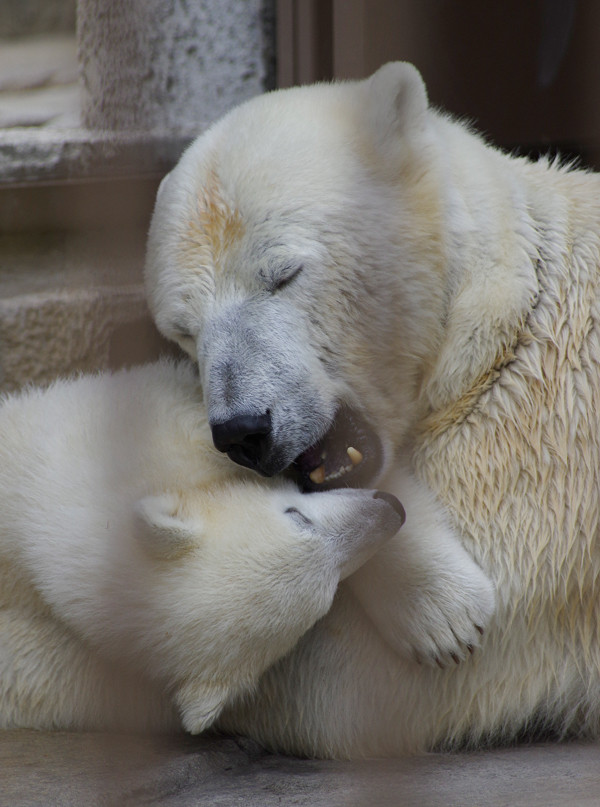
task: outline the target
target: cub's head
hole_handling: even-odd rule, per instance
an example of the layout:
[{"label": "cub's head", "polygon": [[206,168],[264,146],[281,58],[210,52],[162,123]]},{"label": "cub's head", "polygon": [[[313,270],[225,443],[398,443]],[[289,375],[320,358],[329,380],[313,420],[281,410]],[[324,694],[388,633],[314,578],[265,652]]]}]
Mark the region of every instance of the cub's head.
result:
[{"label": "cub's head", "polygon": [[146,497],[137,506],[136,535],[146,559],[149,620],[156,627],[164,657],[153,662],[168,669],[167,679],[180,709],[185,728],[196,733],[210,725],[228,701],[254,685],[260,673],[292,648],[301,636],[330,609],[339,579],[350,575],[401,527],[405,515],[399,502],[388,494],[364,490],[333,491],[315,494],[300,494],[291,482],[267,484],[235,480],[203,490]]},{"label": "cub's head", "polygon": [[150,232],[146,273],[149,302],[159,328],[198,361],[214,442],[235,461],[269,477],[291,467],[306,490],[373,485],[415,418],[420,384],[435,351],[444,300],[433,275],[439,270],[438,191],[430,170],[427,98],[420,76],[409,64],[390,64],[365,81],[290,89],[261,96],[232,111],[191,146],[160,188]]}]

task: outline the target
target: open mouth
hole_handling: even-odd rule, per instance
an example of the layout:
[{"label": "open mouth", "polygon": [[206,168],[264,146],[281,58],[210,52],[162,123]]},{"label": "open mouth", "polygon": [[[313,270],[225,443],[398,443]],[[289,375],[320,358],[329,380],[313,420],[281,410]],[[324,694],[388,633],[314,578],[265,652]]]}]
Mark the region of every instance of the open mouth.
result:
[{"label": "open mouth", "polygon": [[381,468],[383,457],[382,445],[378,436],[368,425],[362,416],[347,407],[340,407],[328,432],[316,443],[297,457],[292,464],[289,471],[303,490],[309,492],[344,487],[368,487]]}]

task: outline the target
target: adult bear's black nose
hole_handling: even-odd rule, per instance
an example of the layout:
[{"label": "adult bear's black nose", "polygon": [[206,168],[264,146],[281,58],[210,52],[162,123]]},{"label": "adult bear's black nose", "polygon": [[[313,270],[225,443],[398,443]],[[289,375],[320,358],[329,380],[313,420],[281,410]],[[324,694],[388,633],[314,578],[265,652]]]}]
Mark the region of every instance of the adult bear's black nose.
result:
[{"label": "adult bear's black nose", "polygon": [[226,453],[234,462],[264,474],[260,466],[267,440],[271,430],[271,416],[269,411],[263,414],[241,414],[221,423],[213,424],[211,428],[214,445],[220,451]]}]

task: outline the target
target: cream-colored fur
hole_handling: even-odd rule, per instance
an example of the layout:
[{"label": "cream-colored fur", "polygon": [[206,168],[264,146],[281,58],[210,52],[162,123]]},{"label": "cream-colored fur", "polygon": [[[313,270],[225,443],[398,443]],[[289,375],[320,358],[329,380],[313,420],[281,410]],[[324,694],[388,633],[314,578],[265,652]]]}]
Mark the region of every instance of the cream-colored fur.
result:
[{"label": "cream-colored fur", "polygon": [[[196,374],[191,365],[164,362],[123,372],[56,382],[49,390],[30,390],[0,402],[0,727],[52,729],[173,729],[181,726],[195,734],[210,726],[227,703],[255,688],[261,673],[287,651],[330,608],[339,580],[352,574],[398,531],[404,518],[398,503],[364,490],[302,495],[290,481],[261,482],[235,466],[212,447]],[[418,570],[424,557],[408,544],[402,561]],[[431,566],[444,565],[444,553],[431,554]]]},{"label": "cream-colored fur", "polygon": [[[150,233],[147,268],[149,298],[158,326],[198,360],[210,422],[218,425],[244,412],[269,414],[271,429],[258,463],[262,472],[277,473],[326,434],[340,403],[362,413],[383,443],[380,481],[401,462],[408,462],[449,518],[449,525],[424,535],[428,546],[443,545],[448,526],[497,587],[498,609],[480,652],[443,670],[414,662],[402,626],[412,606],[401,593],[406,577],[400,564],[375,558],[340,588],[331,612],[261,679],[259,691],[222,714],[221,725],[252,734],[275,748],[324,755],[390,754],[458,743],[510,739],[538,729],[597,736],[600,730],[599,359],[600,178],[594,174],[504,155],[461,124],[428,108],[424,86],[412,66],[388,64],[367,81],[291,89],[255,99],[233,111],[193,144],[161,188]],[[404,498],[410,530],[412,501]]]}]

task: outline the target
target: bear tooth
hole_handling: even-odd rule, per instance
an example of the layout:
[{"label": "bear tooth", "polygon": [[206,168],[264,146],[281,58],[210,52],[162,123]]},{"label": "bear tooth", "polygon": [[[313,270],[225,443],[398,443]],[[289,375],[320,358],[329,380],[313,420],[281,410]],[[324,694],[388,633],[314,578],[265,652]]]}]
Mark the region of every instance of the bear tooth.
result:
[{"label": "bear tooth", "polygon": [[351,461],[353,466],[356,466],[362,462],[363,458],[362,453],[358,450],[351,446],[347,448],[347,453]]},{"label": "bear tooth", "polygon": [[325,479],[325,469],[324,465],[320,465],[309,473],[309,478],[312,482],[316,484],[322,484]]},{"label": "bear tooth", "polygon": [[329,474],[325,477],[325,481],[329,481],[333,480],[338,479],[347,473],[351,471],[353,467],[352,465],[347,465],[349,466],[344,466],[340,467],[337,471]]}]

